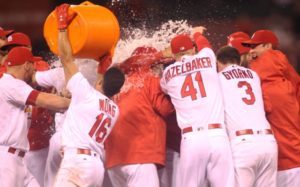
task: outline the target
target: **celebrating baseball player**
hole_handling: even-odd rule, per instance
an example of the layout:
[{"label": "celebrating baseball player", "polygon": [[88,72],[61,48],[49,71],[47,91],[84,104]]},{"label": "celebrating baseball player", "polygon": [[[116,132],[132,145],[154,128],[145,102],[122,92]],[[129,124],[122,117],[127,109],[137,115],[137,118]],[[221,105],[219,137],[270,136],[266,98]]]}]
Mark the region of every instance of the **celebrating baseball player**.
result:
[{"label": "celebrating baseball player", "polygon": [[250,69],[239,66],[240,62],[240,56],[239,51],[234,48],[229,46],[225,46],[217,51],[217,57],[219,76],[224,100],[225,112],[225,122],[227,131],[229,135],[233,157],[235,172],[236,187],[242,187],[263,186],[276,187],[277,167],[277,144],[273,135],[270,125],[265,116],[260,80],[257,74]]},{"label": "celebrating baseball player", "polygon": [[[166,135],[166,125],[163,118],[175,111],[169,97],[164,94],[161,90],[159,82],[160,80],[159,76],[155,74],[151,68],[152,65],[159,61],[157,50],[151,47],[139,47],[134,50],[131,56],[120,65],[122,69],[127,76],[124,88],[118,96],[117,103],[121,111],[120,116],[113,131],[107,140],[106,144],[107,164],[108,172],[114,187],[135,186],[159,187],[159,179],[157,171],[157,167],[161,167],[165,165]],[[136,104],[131,104],[135,102]]]},{"label": "celebrating baseball player", "polygon": [[280,51],[276,49],[279,43],[276,35],[271,30],[257,30],[252,36],[250,40],[243,42],[243,45],[251,48],[250,52],[252,55],[253,59],[250,64],[250,68],[258,74],[261,80],[262,88],[264,95],[264,101],[270,108],[267,113],[267,117],[278,143],[278,176],[277,187],[284,187],[286,186],[293,187],[299,186],[300,182],[300,119],[300,77],[288,61],[285,55]]},{"label": "celebrating baseball player", "polygon": [[68,108],[69,100],[58,96],[38,91],[31,88],[26,82],[30,82],[31,77],[34,70],[33,62],[34,58],[30,50],[24,47],[15,47],[8,53],[5,62],[7,69],[6,73],[2,74],[0,80],[0,99],[1,101],[0,110],[5,112],[0,113],[1,120],[0,125],[0,170],[6,172],[0,172],[0,186],[24,186],[24,181],[27,170],[23,160],[26,152],[29,148],[28,139],[27,140],[28,129],[27,116],[25,112],[26,105],[34,105],[58,111]]},{"label": "celebrating baseball player", "polygon": [[240,65],[246,67],[248,67],[249,64],[252,59],[252,57],[250,53],[250,48],[242,45],[242,42],[246,41],[250,39],[250,36],[247,34],[243,32],[239,31],[231,34],[227,37],[227,45],[235,48],[238,50],[241,56]]},{"label": "celebrating baseball player", "polygon": [[197,46],[199,52],[195,53],[194,43],[188,35],[178,35],[171,40],[171,48],[175,58],[176,62],[165,69],[161,81],[161,86],[163,91],[170,96],[176,110],[178,124],[182,132],[182,137],[180,151],[180,159],[178,176],[180,179],[178,186],[187,187],[192,187],[203,186],[207,179],[212,186],[219,187],[223,186],[234,187],[234,173],[231,152],[229,142],[224,124],[224,109],[217,71],[215,54],[212,50],[208,41],[202,34],[203,28],[197,27],[193,30],[192,35]]},{"label": "celebrating baseball player", "polygon": [[56,8],[56,12],[58,24],[59,34],[58,39],[59,53],[64,70],[67,89],[71,92],[72,100],[63,126],[62,135],[63,159],[54,186],[60,187],[63,186],[101,186],[104,174],[104,148],[103,144],[111,131],[118,117],[119,113],[118,106],[109,98],[119,92],[124,82],[124,75],[118,68],[111,68],[104,73],[103,80],[97,82],[97,85],[93,88],[78,70],[76,65],[73,61],[72,52],[68,37],[67,28],[74,15],[68,14],[69,4],[62,4]]}]

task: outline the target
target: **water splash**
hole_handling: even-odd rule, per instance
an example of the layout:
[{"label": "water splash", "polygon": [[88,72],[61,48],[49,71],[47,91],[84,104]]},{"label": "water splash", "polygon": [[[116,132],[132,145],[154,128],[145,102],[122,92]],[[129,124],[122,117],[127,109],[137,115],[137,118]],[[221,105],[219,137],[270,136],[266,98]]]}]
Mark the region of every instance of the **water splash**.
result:
[{"label": "water splash", "polygon": [[164,23],[160,26],[152,30],[145,27],[139,28],[126,28],[122,29],[124,34],[117,44],[114,56],[113,57],[113,63],[118,63],[122,62],[130,56],[134,49],[138,47],[143,45],[153,47],[158,50],[162,50],[169,46],[172,38],[178,34],[188,33],[192,30],[192,26],[186,22],[188,20],[170,20]]}]

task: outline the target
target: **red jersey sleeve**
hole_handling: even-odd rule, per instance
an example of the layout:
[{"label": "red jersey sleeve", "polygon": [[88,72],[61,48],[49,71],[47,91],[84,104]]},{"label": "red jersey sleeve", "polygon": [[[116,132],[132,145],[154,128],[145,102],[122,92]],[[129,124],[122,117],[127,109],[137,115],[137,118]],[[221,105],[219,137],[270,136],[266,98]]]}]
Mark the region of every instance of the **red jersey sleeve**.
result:
[{"label": "red jersey sleeve", "polygon": [[193,35],[193,38],[197,47],[198,51],[202,50],[202,49],[207,47],[208,48],[212,48],[211,44],[210,43],[205,36],[204,37],[201,33],[197,32]]},{"label": "red jersey sleeve", "polygon": [[159,114],[165,118],[175,111],[174,107],[169,96],[163,93],[163,92],[160,87],[160,78],[158,77],[152,77],[149,89],[150,95],[150,99],[152,102],[152,106],[155,111]]},{"label": "red jersey sleeve", "polygon": [[28,97],[26,101],[26,105],[35,105],[36,100],[40,92],[36,90],[32,90]]}]

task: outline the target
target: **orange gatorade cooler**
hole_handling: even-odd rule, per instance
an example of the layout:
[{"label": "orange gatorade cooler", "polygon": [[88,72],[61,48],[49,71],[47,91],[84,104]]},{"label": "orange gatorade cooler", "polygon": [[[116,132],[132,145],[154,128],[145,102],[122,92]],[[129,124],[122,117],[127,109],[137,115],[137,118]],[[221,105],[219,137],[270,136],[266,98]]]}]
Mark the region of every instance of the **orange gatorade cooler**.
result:
[{"label": "orange gatorade cooler", "polygon": [[[68,32],[74,56],[78,58],[91,58],[96,59],[108,52],[112,52],[119,39],[120,34],[120,30],[118,21],[114,14],[108,9],[102,6],[96,5],[86,1],[78,5],[71,5],[69,11],[75,11],[77,15],[68,28]],[[48,45],[50,49],[54,54],[58,55],[58,33],[56,17],[55,11],[52,11],[45,21],[44,26],[44,36]]]}]

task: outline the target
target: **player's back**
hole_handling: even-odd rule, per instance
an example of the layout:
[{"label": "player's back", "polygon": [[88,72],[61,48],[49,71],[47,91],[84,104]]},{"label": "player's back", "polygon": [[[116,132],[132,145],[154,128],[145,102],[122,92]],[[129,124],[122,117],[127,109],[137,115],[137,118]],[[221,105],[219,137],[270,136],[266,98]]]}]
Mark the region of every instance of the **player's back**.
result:
[{"label": "player's back", "polygon": [[219,74],[222,90],[224,100],[225,114],[225,120],[227,129],[229,133],[233,133],[238,130],[247,129],[261,130],[262,129],[269,129],[270,126],[265,116],[264,106],[263,102],[262,95],[260,80],[257,74],[253,71],[247,68],[242,67],[237,65],[231,65],[223,69]]},{"label": "player's back", "polygon": [[103,143],[109,134],[114,125],[119,113],[119,110],[116,104],[111,100],[98,91],[94,89],[82,75],[81,73],[76,73],[69,81],[67,87],[70,91],[72,95],[72,98],[63,127],[62,136],[62,143],[65,148],[79,148],[90,149],[95,151],[100,154],[103,153]]},{"label": "player's back", "polygon": [[182,128],[184,128],[192,125],[199,126],[215,123],[223,123],[224,119],[222,98],[220,88],[218,76],[216,69],[216,60],[214,52],[209,48],[204,48],[197,54],[193,56],[183,56],[181,61],[176,62],[165,69],[161,81],[162,88],[171,98],[176,110],[178,125]]}]

